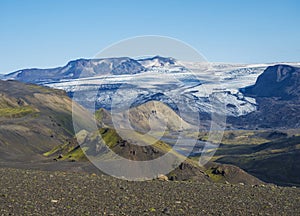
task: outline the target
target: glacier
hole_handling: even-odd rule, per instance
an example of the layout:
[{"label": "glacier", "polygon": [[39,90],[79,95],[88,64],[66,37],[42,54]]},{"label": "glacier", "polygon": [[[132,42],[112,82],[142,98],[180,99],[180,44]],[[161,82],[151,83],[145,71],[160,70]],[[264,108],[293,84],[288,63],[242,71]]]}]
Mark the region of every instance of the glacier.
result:
[{"label": "glacier", "polygon": [[147,64],[143,64],[148,70],[142,73],[125,75],[110,75],[73,79],[65,79],[58,82],[43,83],[43,85],[53,88],[66,90],[72,98],[76,93],[76,101],[92,111],[99,108],[104,108],[108,110],[112,109],[112,104],[117,107],[121,107],[130,102],[130,106],[137,106],[151,100],[156,100],[161,101],[170,106],[173,110],[178,111],[178,107],[184,107],[188,105],[190,109],[200,113],[210,113],[215,112],[229,116],[238,116],[245,115],[256,110],[256,102],[254,98],[245,97],[238,89],[254,84],[257,78],[264,70],[268,65],[221,64],[215,63],[204,64],[190,63],[182,63],[185,67],[171,64],[160,66],[156,62],[152,64],[147,61]]},{"label": "glacier", "polygon": [[[268,67],[279,63],[259,64],[215,63],[203,62],[186,62],[167,57],[154,56],[156,57],[141,59],[133,59],[128,57],[100,59],[80,59],[69,62],[66,66],[62,67],[47,69],[27,69],[21,70],[2,76],[1,79],[8,80],[15,80],[47,86],[53,88],[65,90],[68,95],[85,107],[92,111],[101,108],[111,110],[113,105],[119,109],[137,106],[151,100],[157,100],[163,102],[168,105],[176,112],[189,110],[203,114],[207,114],[216,113],[222,115],[238,117],[252,112],[257,109],[257,104],[254,98],[245,97],[240,90],[248,86],[254,85],[258,76]],[[291,65],[299,66],[299,63],[287,63]]]}]

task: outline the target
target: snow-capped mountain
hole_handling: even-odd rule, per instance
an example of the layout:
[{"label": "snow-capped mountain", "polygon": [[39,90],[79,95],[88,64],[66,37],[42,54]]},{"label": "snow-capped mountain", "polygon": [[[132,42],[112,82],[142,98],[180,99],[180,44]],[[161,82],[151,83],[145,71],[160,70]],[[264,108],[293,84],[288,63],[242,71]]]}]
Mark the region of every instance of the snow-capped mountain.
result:
[{"label": "snow-capped mountain", "polygon": [[43,85],[64,90],[79,103],[91,110],[102,108],[110,110],[113,106],[121,109],[127,106],[136,106],[152,100],[162,101],[167,104],[174,110],[179,112],[184,109],[202,113],[210,113],[214,112],[231,116],[240,116],[245,115],[256,110],[257,106],[255,98],[245,97],[239,89],[255,84],[257,77],[269,66],[275,64],[240,64],[183,62],[170,58],[156,56],[152,58],[134,59],[126,57],[122,58],[92,59],[81,59],[69,62],[66,66],[50,69],[32,69],[20,70],[4,76],[6,80],[10,79]]},{"label": "snow-capped mountain", "polygon": [[13,79],[18,81],[39,84],[50,82],[55,82],[60,81],[66,79],[76,79],[80,78],[89,77],[108,75],[136,74],[145,71],[145,67],[141,65],[138,61],[127,57],[122,58],[117,58],[95,59],[81,59],[70,61],[66,66],[49,69],[29,69],[21,70],[5,75],[3,79],[9,80]]}]

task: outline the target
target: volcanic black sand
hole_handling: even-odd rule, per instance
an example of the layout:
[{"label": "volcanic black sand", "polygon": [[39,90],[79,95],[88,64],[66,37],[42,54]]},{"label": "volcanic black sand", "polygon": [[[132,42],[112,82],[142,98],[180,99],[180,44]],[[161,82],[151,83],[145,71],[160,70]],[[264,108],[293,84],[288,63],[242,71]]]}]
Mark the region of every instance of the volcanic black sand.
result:
[{"label": "volcanic black sand", "polygon": [[46,171],[30,170],[6,168],[0,168],[0,215],[300,215],[300,188],[280,187],[272,185],[240,185],[186,182],[176,182],[155,180],[151,181],[137,182],[130,182],[99,174],[99,175],[78,172]]}]

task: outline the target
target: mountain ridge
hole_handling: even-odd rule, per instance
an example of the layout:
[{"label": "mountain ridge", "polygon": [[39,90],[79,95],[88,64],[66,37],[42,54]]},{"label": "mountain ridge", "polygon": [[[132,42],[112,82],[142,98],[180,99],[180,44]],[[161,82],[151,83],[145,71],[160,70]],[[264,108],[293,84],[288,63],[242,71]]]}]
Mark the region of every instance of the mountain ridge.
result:
[{"label": "mountain ridge", "polygon": [[[57,67],[45,69],[36,68],[22,69],[17,71],[2,75],[0,78],[7,80],[16,80],[24,82],[40,84],[39,83],[58,81],[64,79],[75,79],[80,78],[91,77],[101,75],[114,75],[135,74],[145,72],[147,68],[151,68],[157,66],[171,65],[175,65],[176,60],[172,58],[168,58],[157,56],[151,58],[139,59],[138,60],[128,57],[103,58],[95,59],[86,59],[82,58],[75,60],[71,60],[64,66]],[[153,65],[148,65],[150,61],[155,61]]]}]

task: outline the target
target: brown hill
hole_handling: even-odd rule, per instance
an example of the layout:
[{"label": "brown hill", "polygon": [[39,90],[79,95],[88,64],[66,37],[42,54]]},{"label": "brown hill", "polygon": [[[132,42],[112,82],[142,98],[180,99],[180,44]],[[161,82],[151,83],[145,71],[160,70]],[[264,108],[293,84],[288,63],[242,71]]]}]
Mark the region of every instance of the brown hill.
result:
[{"label": "brown hill", "polygon": [[146,103],[136,107],[131,108],[128,112],[114,113],[114,121],[115,125],[113,125],[111,113],[105,109],[101,109],[96,112],[96,116],[98,120],[106,125],[123,129],[127,129],[131,127],[137,131],[143,132],[147,132],[151,130],[155,132],[160,131],[175,131],[188,130],[192,128],[192,126],[186,122],[175,112],[171,108],[165,104],[161,102],[157,101],[150,101]]}]

